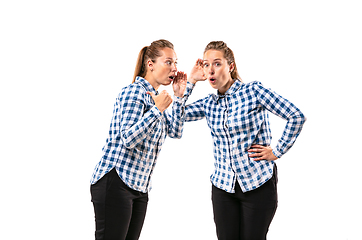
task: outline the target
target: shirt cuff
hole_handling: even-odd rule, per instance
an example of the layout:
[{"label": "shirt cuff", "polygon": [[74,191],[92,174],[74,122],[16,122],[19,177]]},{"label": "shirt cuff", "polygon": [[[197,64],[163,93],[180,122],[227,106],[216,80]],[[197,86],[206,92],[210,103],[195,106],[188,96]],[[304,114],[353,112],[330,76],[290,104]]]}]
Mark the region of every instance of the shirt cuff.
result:
[{"label": "shirt cuff", "polygon": [[280,158],[283,154],[278,151],[277,149],[273,149],[272,151],[274,155],[278,158]]},{"label": "shirt cuff", "polygon": [[193,89],[195,86],[196,85],[190,82],[187,82],[187,87],[186,85],[187,89]]},{"label": "shirt cuff", "polygon": [[184,102],[185,98],[183,97],[178,97],[174,95],[174,97],[173,101],[181,104]]}]

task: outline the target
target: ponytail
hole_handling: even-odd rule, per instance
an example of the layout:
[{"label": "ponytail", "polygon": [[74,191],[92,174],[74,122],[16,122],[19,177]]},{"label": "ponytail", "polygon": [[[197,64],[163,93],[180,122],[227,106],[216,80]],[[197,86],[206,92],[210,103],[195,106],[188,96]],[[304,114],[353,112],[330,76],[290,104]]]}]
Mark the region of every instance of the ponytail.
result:
[{"label": "ponytail", "polygon": [[142,48],[138,56],[136,65],[133,79],[132,83],[134,83],[137,76],[145,77],[146,73],[144,63],[144,57],[148,47],[147,46],[143,48]]},{"label": "ponytail", "polygon": [[169,48],[174,49],[174,47],[172,43],[166,40],[161,39],[156,41],[152,42],[150,46],[143,47],[139,53],[134,73],[134,75],[132,83],[134,83],[137,76],[143,77],[143,79],[146,75],[147,71],[147,64],[146,64],[149,59],[155,62],[158,57],[162,56],[162,53],[159,51],[164,48]]}]

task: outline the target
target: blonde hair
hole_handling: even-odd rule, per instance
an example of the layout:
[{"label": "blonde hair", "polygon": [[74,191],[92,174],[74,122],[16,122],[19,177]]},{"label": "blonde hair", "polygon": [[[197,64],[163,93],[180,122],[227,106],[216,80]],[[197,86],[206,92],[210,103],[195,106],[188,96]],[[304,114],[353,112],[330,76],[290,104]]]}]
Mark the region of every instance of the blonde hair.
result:
[{"label": "blonde hair", "polygon": [[174,49],[174,47],[172,43],[166,40],[162,39],[150,43],[152,45],[143,47],[139,53],[136,65],[133,79],[132,83],[134,83],[137,76],[144,77],[146,76],[147,70],[147,61],[150,60],[156,63],[156,59],[162,55],[160,51],[164,48],[169,48]]},{"label": "blonde hair", "polygon": [[227,61],[228,64],[234,63],[234,68],[231,73],[232,80],[233,79],[237,79],[241,80],[240,76],[239,76],[235,61],[235,59],[233,51],[229,48],[225,42],[221,41],[212,41],[205,47],[204,54],[209,50],[218,50],[223,52],[224,57]]}]

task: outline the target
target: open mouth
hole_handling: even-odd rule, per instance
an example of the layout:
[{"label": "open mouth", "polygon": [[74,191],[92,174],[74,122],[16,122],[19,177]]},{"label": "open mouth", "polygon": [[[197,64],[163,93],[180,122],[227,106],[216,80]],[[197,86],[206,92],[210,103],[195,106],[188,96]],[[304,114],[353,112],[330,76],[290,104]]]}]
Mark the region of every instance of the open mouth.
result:
[{"label": "open mouth", "polygon": [[210,79],[209,77],[209,81],[212,83],[215,83],[216,79],[217,78],[212,77]]},{"label": "open mouth", "polygon": [[169,80],[172,81],[174,80],[175,76],[169,76]]}]

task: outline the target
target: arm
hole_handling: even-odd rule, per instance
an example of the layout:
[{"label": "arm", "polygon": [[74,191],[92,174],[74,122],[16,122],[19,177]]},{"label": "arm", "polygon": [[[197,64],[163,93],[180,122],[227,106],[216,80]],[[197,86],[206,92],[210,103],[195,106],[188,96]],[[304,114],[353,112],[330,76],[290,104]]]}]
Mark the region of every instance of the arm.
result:
[{"label": "arm", "polygon": [[182,72],[177,72],[177,75],[174,80],[172,85],[174,93],[174,99],[172,109],[172,114],[170,114],[166,111],[164,112],[166,120],[167,128],[167,135],[172,138],[178,138],[178,139],[182,137],[183,129],[185,118],[184,111],[185,113],[185,107],[186,97],[183,96],[187,87],[187,75]]},{"label": "arm", "polygon": [[170,115],[166,110],[164,113],[166,121],[167,127],[167,135],[172,138],[176,138],[179,139],[182,137],[183,129],[185,118],[185,113],[184,115],[185,109],[185,100],[186,99],[175,96],[174,95],[174,99],[172,107],[172,112]]},{"label": "arm", "polygon": [[[138,94],[136,94],[131,90],[127,92],[125,91],[116,104],[120,105],[115,109],[115,121],[114,126],[118,122],[119,131],[120,135],[119,136],[121,140],[125,147],[129,148],[133,148],[139,143],[144,140],[147,136],[151,135],[158,122],[162,119],[162,115],[159,109],[155,105],[146,112],[145,112],[145,102],[144,102],[146,94],[142,94],[142,91],[137,91]],[[117,129],[113,129],[115,134]],[[113,127],[117,128],[116,126]]]},{"label": "arm", "polygon": [[203,61],[200,59],[198,59],[192,70],[190,74],[189,82],[187,82],[187,75],[182,72],[178,72],[176,77],[173,82],[173,88],[175,96],[171,115],[166,112],[165,113],[168,129],[168,136],[174,138],[181,138],[183,130],[183,125],[185,121],[195,121],[204,118],[204,114],[202,100],[185,107],[185,104],[188,98],[191,94],[194,87],[197,81],[203,81],[205,80],[203,72]]},{"label": "arm", "polygon": [[303,113],[292,103],[286,99],[272,91],[263,87],[260,83],[254,83],[253,88],[259,103],[269,111],[274,114],[288,121],[287,122],[283,132],[282,137],[278,141],[277,145],[273,150],[268,146],[253,145],[249,152],[255,152],[255,154],[251,154],[250,157],[259,157],[253,160],[275,160],[279,158],[289,150],[293,145],[300,133],[302,129],[304,123],[306,119]]},{"label": "arm", "polygon": [[[198,81],[205,81],[206,79],[204,74],[203,65],[203,61],[202,59],[198,59],[195,64],[191,71],[184,98],[188,99],[188,98],[191,94],[193,89]],[[204,106],[204,102],[205,98],[197,101],[191,104],[187,105],[185,111],[186,111],[186,115],[185,120],[187,122],[191,121],[195,121],[203,119],[205,116]]]},{"label": "arm", "polygon": [[195,121],[203,119],[206,115],[205,116],[204,102],[207,97],[203,99],[200,99],[192,104],[186,105],[185,110],[185,121],[188,122]]},{"label": "arm", "polygon": [[172,110],[172,114],[165,112],[166,119],[168,128],[168,136],[172,138],[182,138],[183,126],[185,121],[194,121],[199,120],[205,117],[203,105],[203,99],[185,107],[185,104],[188,98],[191,94],[194,87],[197,81],[194,82],[195,74],[199,74],[199,66],[200,61],[198,60],[191,73],[192,82],[187,82],[187,75],[182,72],[178,72],[173,84],[174,95],[175,93],[174,100]]}]

